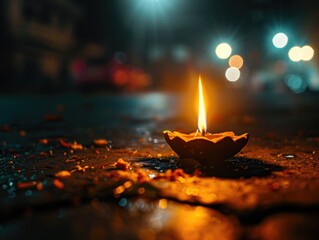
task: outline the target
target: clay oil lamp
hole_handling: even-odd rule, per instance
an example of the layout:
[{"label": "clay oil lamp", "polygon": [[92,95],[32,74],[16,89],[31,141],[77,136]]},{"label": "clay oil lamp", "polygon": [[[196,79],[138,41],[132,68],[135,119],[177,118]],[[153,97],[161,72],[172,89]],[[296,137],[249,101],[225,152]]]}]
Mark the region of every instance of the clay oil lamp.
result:
[{"label": "clay oil lamp", "polygon": [[224,166],[225,160],[234,156],[241,151],[248,141],[249,135],[246,133],[237,136],[234,132],[230,131],[218,133],[211,133],[207,132],[206,113],[201,80],[199,76],[199,99],[198,122],[198,127],[197,131],[189,134],[179,132],[166,130],[163,133],[166,141],[172,149],[180,158],[180,162],[194,160],[199,164],[203,166],[216,168]]}]

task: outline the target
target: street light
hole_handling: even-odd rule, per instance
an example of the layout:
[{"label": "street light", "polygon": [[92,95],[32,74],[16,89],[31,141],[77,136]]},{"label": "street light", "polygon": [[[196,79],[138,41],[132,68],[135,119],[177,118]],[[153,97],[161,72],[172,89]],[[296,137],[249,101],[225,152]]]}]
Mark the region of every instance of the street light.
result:
[{"label": "street light", "polygon": [[288,38],[286,34],[281,32],[280,32],[276,34],[275,34],[272,40],[273,44],[276,48],[282,48],[286,46],[288,42]]},{"label": "street light", "polygon": [[302,52],[300,47],[299,46],[295,46],[293,47],[289,50],[288,55],[291,61],[296,62],[298,62],[302,60]]},{"label": "street light", "polygon": [[312,47],[308,45],[306,45],[302,47],[296,46],[293,47],[289,50],[288,55],[291,61],[295,62],[304,61],[309,61],[313,58],[314,54],[314,51]]},{"label": "street light", "polygon": [[231,46],[227,43],[223,42],[225,43],[221,43],[216,47],[215,52],[218,58],[222,59],[226,59],[231,55],[232,51],[232,50]]},{"label": "street light", "polygon": [[305,46],[304,45],[301,49],[302,53],[302,60],[305,61],[309,61],[313,58],[314,54],[314,51],[312,47],[308,45]]},{"label": "street light", "polygon": [[240,77],[240,70],[238,68],[234,67],[231,67],[227,69],[225,73],[225,76],[228,81],[232,82],[236,82]]},{"label": "street light", "polygon": [[230,57],[229,62],[228,62],[230,67],[235,67],[239,69],[243,66],[244,61],[242,57],[239,55],[234,55]]}]

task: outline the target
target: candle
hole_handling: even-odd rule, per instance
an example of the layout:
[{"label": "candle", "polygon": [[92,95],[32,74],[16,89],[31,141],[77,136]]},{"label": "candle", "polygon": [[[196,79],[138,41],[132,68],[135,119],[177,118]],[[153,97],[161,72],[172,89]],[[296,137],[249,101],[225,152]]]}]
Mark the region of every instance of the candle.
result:
[{"label": "candle", "polygon": [[199,76],[199,90],[198,123],[198,127],[197,131],[189,134],[166,130],[163,133],[166,141],[182,160],[185,159],[193,159],[198,161],[202,165],[216,167],[224,166],[224,160],[234,156],[245,146],[248,141],[249,136],[247,132],[236,137],[235,133],[230,131],[218,133],[211,133],[207,132],[206,112],[201,79]]}]

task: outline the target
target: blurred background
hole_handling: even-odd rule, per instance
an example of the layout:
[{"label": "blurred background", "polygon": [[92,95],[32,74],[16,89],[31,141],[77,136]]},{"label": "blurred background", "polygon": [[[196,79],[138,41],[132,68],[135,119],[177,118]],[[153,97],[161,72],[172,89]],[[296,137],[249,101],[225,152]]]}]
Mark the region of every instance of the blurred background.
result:
[{"label": "blurred background", "polygon": [[59,0],[2,0],[0,8],[1,14],[0,61],[0,94],[32,93],[99,92],[182,91],[196,86],[199,73],[207,84],[216,91],[234,91],[254,94],[266,92],[295,95],[308,94],[317,96],[319,92],[319,76],[318,65],[319,33],[317,29],[319,21],[318,6],[316,1],[304,0],[244,0],[240,1],[230,0],[216,1],[206,0]]}]

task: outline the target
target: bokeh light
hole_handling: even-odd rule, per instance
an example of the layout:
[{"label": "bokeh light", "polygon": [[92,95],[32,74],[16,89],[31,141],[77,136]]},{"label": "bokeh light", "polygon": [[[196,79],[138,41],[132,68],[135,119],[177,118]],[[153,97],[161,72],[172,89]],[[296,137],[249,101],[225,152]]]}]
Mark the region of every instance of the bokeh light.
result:
[{"label": "bokeh light", "polygon": [[302,53],[302,60],[305,61],[309,61],[313,58],[314,54],[314,51],[312,47],[308,45],[305,46],[304,45],[301,49]]},{"label": "bokeh light", "polygon": [[281,32],[276,34],[275,34],[272,40],[273,44],[276,48],[282,48],[286,46],[288,42],[288,38],[287,35]]},{"label": "bokeh light", "polygon": [[216,47],[215,52],[218,58],[222,59],[226,59],[231,55],[232,51],[232,50],[231,46],[227,43],[221,43]]},{"label": "bokeh light", "polygon": [[313,67],[311,67],[309,73],[308,88],[313,91],[319,91],[319,70],[317,68]]},{"label": "bokeh light", "polygon": [[184,46],[182,45],[176,45],[172,50],[172,56],[176,61],[181,62],[186,61],[190,56],[189,50]]},{"label": "bokeh light", "polygon": [[307,84],[306,82],[300,75],[296,74],[291,74],[290,76],[289,74],[285,80],[285,82],[289,89],[296,93],[302,93],[306,90],[307,86]]},{"label": "bokeh light", "polygon": [[227,69],[225,75],[227,80],[231,82],[233,82],[237,81],[240,77],[240,70],[238,68],[234,67],[231,67]]},{"label": "bokeh light", "polygon": [[230,57],[229,62],[228,62],[230,67],[234,67],[240,69],[243,65],[244,62],[242,57],[239,55],[234,55]]},{"label": "bokeh light", "polygon": [[293,47],[289,50],[288,55],[291,61],[296,62],[300,62],[298,61],[302,60],[302,56],[303,56],[301,48],[299,46],[295,46]]},{"label": "bokeh light", "polygon": [[287,72],[288,66],[286,62],[281,60],[279,60],[275,62],[274,65],[274,72],[279,75],[281,75]]}]

